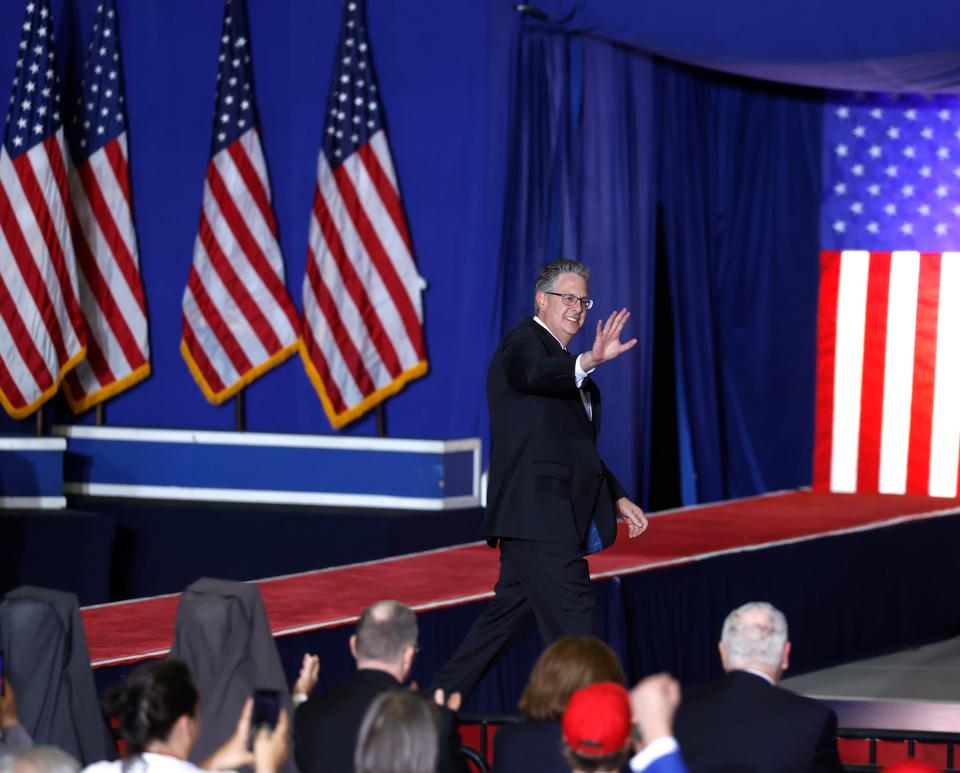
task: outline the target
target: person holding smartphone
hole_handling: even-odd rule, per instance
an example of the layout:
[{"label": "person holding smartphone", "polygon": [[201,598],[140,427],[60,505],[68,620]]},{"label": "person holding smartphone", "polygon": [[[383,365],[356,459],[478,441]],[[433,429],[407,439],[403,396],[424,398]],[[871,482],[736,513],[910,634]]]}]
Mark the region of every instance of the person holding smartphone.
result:
[{"label": "person holding smartphone", "polygon": [[251,765],[257,773],[277,773],[289,756],[289,716],[285,709],[280,710],[275,727],[272,731],[263,725],[257,730],[251,750],[249,743],[253,699],[246,701],[231,738],[197,766],[189,761],[200,727],[199,712],[200,696],[189,669],[180,661],[166,660],[147,664],[137,669],[120,685],[110,690],[104,700],[104,710],[117,721],[120,733],[126,744],[127,755],[123,760],[96,763],[87,767],[83,773],[195,773],[200,770],[232,770]]}]

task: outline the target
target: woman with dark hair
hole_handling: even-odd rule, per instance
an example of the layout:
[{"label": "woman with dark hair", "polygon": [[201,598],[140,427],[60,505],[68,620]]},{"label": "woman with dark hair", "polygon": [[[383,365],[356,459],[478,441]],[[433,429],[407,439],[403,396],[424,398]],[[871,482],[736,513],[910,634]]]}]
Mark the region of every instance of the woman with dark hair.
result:
[{"label": "woman with dark hair", "polygon": [[200,697],[189,669],[179,661],[167,660],[147,664],[137,669],[122,684],[109,690],[104,699],[105,712],[116,719],[121,736],[126,745],[126,755],[122,761],[97,763],[85,769],[85,773],[194,773],[199,770],[232,770],[245,765],[253,765],[257,773],[276,773],[288,756],[289,750],[287,712],[282,711],[273,733],[261,728],[254,741],[252,753],[248,748],[252,702],[247,700],[232,736],[209,757],[197,766],[188,760],[199,733],[200,725],[198,710]]},{"label": "woman with dark hair", "polygon": [[617,655],[601,640],[592,636],[565,636],[557,640],[542,653],[535,664],[518,704],[525,721],[502,727],[494,737],[494,773],[526,772],[533,769],[544,771],[569,771],[569,765],[563,757],[560,721],[572,694],[579,689],[600,682],[625,683],[625,677]]},{"label": "woman with dark hair", "polygon": [[354,760],[355,773],[433,773],[436,769],[438,749],[438,724],[435,708],[414,691],[390,689],[377,696],[367,710],[360,728]]}]

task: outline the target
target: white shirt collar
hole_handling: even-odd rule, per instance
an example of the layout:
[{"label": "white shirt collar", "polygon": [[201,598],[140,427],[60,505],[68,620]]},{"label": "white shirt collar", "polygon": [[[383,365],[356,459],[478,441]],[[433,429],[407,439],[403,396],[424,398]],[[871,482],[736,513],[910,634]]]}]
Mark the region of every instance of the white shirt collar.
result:
[{"label": "white shirt collar", "polygon": [[546,330],[557,342],[566,352],[567,347],[562,344],[557,337],[543,321],[537,316],[532,316],[533,320]]},{"label": "white shirt collar", "polygon": [[761,671],[753,669],[748,668],[738,669],[739,670],[757,676],[763,679],[771,685],[776,687],[776,684],[772,678],[767,674]]}]

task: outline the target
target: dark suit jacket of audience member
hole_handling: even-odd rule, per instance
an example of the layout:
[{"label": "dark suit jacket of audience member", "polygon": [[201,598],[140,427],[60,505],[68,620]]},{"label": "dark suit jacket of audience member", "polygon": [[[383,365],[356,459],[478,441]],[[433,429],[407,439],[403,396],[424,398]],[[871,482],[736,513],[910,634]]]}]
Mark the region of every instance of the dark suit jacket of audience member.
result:
[{"label": "dark suit jacket of audience member", "polygon": [[[530,773],[534,771],[541,773],[569,773],[570,767],[562,753],[563,740],[559,721],[539,720],[525,720],[519,723],[503,725],[497,731],[494,737],[493,773]],[[621,769],[624,773],[630,773],[629,763],[625,763]],[[664,770],[675,770],[668,766]]]},{"label": "dark suit jacket of audience member", "polygon": [[565,773],[569,771],[569,765],[561,754],[562,743],[561,729],[559,721],[547,721],[526,720],[520,723],[505,725],[498,729],[494,738],[494,752],[493,767],[494,773],[527,773],[535,769],[539,771]]},{"label": "dark suit jacket of audience member", "polygon": [[675,734],[688,767],[694,773],[711,771],[773,773],[786,773],[790,771],[843,771],[836,750],[837,717],[833,711],[815,701],[770,684],[759,676],[743,671],[730,671],[720,681],[685,692],[675,719]]},{"label": "dark suit jacket of audience member", "polygon": [[[348,773],[354,770],[354,754],[360,727],[366,711],[377,695],[391,688],[400,688],[401,684],[390,674],[376,669],[361,669],[346,683],[325,693],[313,696],[296,710],[294,717],[294,753],[300,773]],[[460,740],[452,713],[446,709],[440,709],[439,744],[437,770],[446,773],[465,771],[465,765],[460,754]]]}]

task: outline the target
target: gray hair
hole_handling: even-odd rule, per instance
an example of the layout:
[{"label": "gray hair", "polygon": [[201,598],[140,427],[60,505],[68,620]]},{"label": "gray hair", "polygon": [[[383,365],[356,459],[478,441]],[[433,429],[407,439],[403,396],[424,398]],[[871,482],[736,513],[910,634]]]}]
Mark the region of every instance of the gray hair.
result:
[{"label": "gray hair", "polygon": [[77,760],[67,753],[56,747],[42,745],[26,748],[17,753],[0,758],[0,773],[15,773],[18,762],[33,766],[39,773],[79,773],[81,767]]},{"label": "gray hair", "polygon": [[[779,666],[788,637],[787,621],[783,613],[767,602],[749,602],[734,610],[728,615],[723,625],[721,638],[726,650],[729,665],[737,668],[753,665],[764,665],[775,669]],[[766,619],[761,622],[744,620],[745,616],[753,612],[761,612]]]},{"label": "gray hair", "polygon": [[355,773],[431,773],[435,770],[438,751],[438,730],[435,709],[423,698],[413,691],[393,689],[383,692],[373,701],[367,710],[360,728],[354,758]]},{"label": "gray hair", "polygon": [[[590,269],[578,261],[562,258],[558,258],[547,263],[540,270],[535,283],[535,292],[546,291],[553,291],[561,274],[568,273],[573,273],[584,279],[589,293],[590,279]],[[539,311],[534,298],[534,313]]]},{"label": "gray hair", "polygon": [[411,645],[416,645],[418,633],[417,623],[415,614],[409,606],[393,600],[375,602],[363,612],[358,622],[356,630],[356,653],[358,658],[395,664],[402,661],[406,648]]}]

